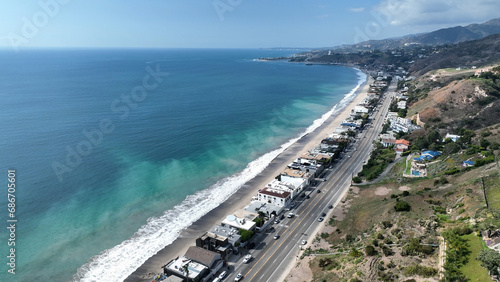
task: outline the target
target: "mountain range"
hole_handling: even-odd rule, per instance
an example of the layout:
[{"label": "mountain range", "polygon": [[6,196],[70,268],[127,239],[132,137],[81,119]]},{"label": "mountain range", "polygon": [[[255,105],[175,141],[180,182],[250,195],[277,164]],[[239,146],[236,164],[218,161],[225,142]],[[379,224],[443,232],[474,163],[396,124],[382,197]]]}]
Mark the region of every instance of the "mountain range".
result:
[{"label": "mountain range", "polygon": [[430,32],[396,38],[385,39],[381,40],[371,40],[365,41],[352,45],[344,45],[334,48],[337,51],[348,51],[346,52],[378,49],[382,50],[389,49],[395,49],[402,46],[415,45],[427,45],[433,46],[449,44],[454,44],[462,42],[480,39],[493,34],[500,34],[500,18],[496,18],[480,24],[472,24],[465,26],[460,26],[445,28]]}]

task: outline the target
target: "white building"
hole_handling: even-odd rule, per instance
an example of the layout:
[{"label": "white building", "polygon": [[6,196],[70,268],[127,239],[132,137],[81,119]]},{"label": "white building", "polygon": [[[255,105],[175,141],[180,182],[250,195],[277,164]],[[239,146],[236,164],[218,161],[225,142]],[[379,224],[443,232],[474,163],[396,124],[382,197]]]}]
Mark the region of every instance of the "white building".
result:
[{"label": "white building", "polygon": [[258,201],[265,203],[269,203],[280,207],[284,207],[290,204],[292,199],[291,195],[293,195],[289,192],[285,191],[276,189],[269,188],[265,187],[267,188],[261,189],[258,193]]},{"label": "white building", "polygon": [[307,186],[308,184],[309,186],[310,181],[314,176],[313,174],[307,171],[306,171],[291,169],[287,167],[281,174],[280,178],[282,182],[290,183],[291,184],[295,187],[300,187],[301,190]]},{"label": "white building", "polygon": [[445,142],[446,139],[450,139],[454,142],[457,142],[458,140],[461,136],[457,135],[455,135],[447,133],[445,137],[444,137],[442,141]]},{"label": "white building", "polygon": [[256,224],[253,220],[259,216],[257,213],[252,212],[240,209],[234,212],[230,215],[226,216],[226,218],[222,221],[221,226],[225,227],[228,226],[236,229],[253,230],[255,229]]}]

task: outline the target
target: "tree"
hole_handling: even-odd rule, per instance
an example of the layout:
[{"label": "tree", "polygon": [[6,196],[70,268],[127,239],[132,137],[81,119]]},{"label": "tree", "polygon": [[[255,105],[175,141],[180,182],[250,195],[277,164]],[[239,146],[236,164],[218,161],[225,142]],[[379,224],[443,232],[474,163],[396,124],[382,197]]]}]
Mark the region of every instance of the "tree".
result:
[{"label": "tree", "polygon": [[245,242],[247,241],[253,236],[254,232],[252,231],[241,229],[239,229],[239,233],[241,237],[241,242]]},{"label": "tree", "polygon": [[443,152],[446,155],[448,155],[456,153],[460,151],[461,147],[460,145],[454,142],[452,142],[444,145]]},{"label": "tree", "polygon": [[491,144],[487,139],[483,138],[481,138],[480,141],[480,147],[486,148]]},{"label": "tree", "polygon": [[430,144],[436,143],[439,144],[441,140],[441,137],[438,131],[434,130],[427,135],[427,142]]},{"label": "tree", "polygon": [[481,261],[481,266],[482,266],[487,269],[493,274],[498,274],[498,267],[500,267],[500,253],[494,250],[490,249],[483,249],[478,255],[477,260]]},{"label": "tree", "polygon": [[375,246],[369,245],[365,247],[365,252],[367,256],[373,256],[377,254],[377,252],[374,247]]},{"label": "tree", "polygon": [[400,211],[410,211],[411,207],[410,204],[404,201],[398,201],[394,207],[395,211],[399,212]]}]

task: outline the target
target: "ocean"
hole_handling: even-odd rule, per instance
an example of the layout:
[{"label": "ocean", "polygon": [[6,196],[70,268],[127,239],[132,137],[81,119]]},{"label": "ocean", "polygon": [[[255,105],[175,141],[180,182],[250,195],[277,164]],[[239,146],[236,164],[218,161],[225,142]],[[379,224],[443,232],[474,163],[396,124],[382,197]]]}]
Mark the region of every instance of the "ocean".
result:
[{"label": "ocean", "polygon": [[[0,115],[2,134],[0,141],[0,163],[3,169],[1,207],[0,217],[5,226],[0,234],[3,261],[0,281],[119,281],[124,279],[155,253],[175,240],[182,230],[225,200],[245,182],[259,173],[276,155],[344,106],[365,78],[359,70],[338,66],[296,64],[279,61],[259,61],[255,58],[286,56],[295,52],[290,50],[236,49],[28,49],[18,53],[8,50],[0,50]],[[15,275],[7,272],[10,252],[8,222],[8,170],[15,170]]]}]

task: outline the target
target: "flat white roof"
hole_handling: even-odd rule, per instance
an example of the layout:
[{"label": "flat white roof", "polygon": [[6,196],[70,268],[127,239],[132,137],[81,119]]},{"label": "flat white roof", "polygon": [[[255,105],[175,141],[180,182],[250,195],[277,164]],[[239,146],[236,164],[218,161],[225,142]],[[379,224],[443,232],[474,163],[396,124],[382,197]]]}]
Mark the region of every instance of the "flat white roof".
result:
[{"label": "flat white roof", "polygon": [[171,270],[176,272],[179,273],[185,277],[186,277],[186,272],[185,274],[184,266],[187,265],[188,271],[188,277],[192,279],[195,279],[204,269],[208,269],[209,268],[199,263],[193,261],[185,257],[180,257],[170,262],[166,267]]}]

